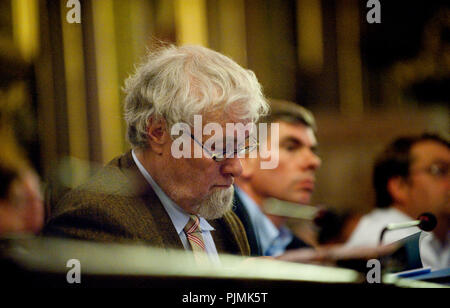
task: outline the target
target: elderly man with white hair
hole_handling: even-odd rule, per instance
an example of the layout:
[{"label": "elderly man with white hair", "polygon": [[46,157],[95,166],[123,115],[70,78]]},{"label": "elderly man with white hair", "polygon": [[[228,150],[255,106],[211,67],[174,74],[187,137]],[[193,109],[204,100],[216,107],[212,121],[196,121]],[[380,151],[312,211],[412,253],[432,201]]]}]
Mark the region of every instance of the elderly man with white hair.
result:
[{"label": "elderly man with white hair", "polygon": [[[60,200],[45,229],[45,234],[100,241],[141,241],[156,247],[192,250],[195,256],[207,256],[213,261],[218,261],[219,252],[249,256],[249,248],[245,232],[240,221],[231,210],[233,195],[233,181],[243,170],[237,154],[247,152],[249,144],[236,142],[239,125],[230,130],[226,123],[247,125],[256,122],[261,115],[267,113],[268,106],[255,75],[220,53],[198,46],[186,46],[178,47],[171,45],[162,47],[150,53],[146,60],[126,82],[125,119],[127,126],[127,134],[132,150],[113,160],[87,183],[69,192]],[[210,137],[203,128],[212,123],[223,129],[224,135]],[[173,128],[181,123],[187,133],[181,133]],[[194,119],[201,117],[201,127],[195,127]],[[178,138],[184,138],[181,147],[174,145]],[[207,148],[205,140],[216,138]],[[218,147],[222,140],[226,140],[226,147]],[[186,154],[186,149],[189,155],[180,156],[178,150]],[[199,151],[206,155],[194,156]],[[231,139],[231,151],[228,146]]]}]

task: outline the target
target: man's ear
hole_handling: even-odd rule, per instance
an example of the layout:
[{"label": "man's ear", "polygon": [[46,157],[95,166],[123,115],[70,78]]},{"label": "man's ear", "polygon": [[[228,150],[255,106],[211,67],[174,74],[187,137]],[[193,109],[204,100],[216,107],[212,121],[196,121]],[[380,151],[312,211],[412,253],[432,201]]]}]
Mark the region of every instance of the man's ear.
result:
[{"label": "man's ear", "polygon": [[407,200],[408,192],[408,185],[407,181],[403,177],[399,176],[392,178],[388,180],[387,187],[387,189],[391,196],[394,202],[398,204],[405,204]]},{"label": "man's ear", "polygon": [[152,117],[148,120],[147,132],[147,136],[149,144],[151,149],[158,154],[162,154],[163,147],[170,139],[169,132],[168,134],[166,123],[164,119],[156,119]]}]

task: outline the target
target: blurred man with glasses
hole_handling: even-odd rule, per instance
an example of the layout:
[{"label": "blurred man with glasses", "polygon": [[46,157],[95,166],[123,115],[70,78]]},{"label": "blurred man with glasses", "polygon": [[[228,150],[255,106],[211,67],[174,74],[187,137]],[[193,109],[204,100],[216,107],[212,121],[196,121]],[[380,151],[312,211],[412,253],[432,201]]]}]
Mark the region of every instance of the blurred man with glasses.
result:
[{"label": "blurred man with glasses", "polygon": [[[416,219],[419,215],[425,212],[430,212],[434,214],[438,221],[437,227],[430,233],[425,235],[420,245],[420,253],[423,265],[432,267],[434,269],[446,268],[450,266],[450,178],[449,174],[450,154],[449,141],[439,136],[431,134],[425,134],[418,136],[401,137],[389,144],[376,160],[374,168],[373,181],[376,194],[376,209],[362,218],[347,243],[348,246],[360,246],[377,245],[380,233],[387,224],[407,221]],[[420,231],[417,227],[399,230],[389,231],[384,238],[383,244],[394,242]]]}]

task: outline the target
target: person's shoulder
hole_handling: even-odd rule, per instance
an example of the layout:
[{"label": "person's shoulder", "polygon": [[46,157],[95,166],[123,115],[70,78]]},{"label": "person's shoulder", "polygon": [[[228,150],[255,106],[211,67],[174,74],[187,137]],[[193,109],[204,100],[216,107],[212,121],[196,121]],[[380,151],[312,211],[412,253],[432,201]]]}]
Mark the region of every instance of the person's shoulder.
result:
[{"label": "person's shoulder", "polygon": [[237,215],[232,211],[227,211],[222,218],[222,219],[227,225],[230,230],[234,236],[241,251],[242,255],[250,255],[250,249],[245,229],[241,221]]},{"label": "person's shoulder", "polygon": [[362,216],[346,243],[347,246],[372,246],[377,244],[377,240],[382,229],[383,225],[377,217],[376,218],[377,214],[373,211],[363,216]]},{"label": "person's shoulder", "polygon": [[[348,246],[374,246],[378,244],[379,238],[382,231],[389,223],[393,223],[402,222],[409,219],[407,217],[400,213],[395,209],[391,207],[387,208],[376,208],[366,214],[361,218],[352,234],[347,242]],[[394,239],[400,239],[403,232],[396,231],[393,233],[386,234],[385,243],[389,242],[389,239],[393,236]]]},{"label": "person's shoulder", "polygon": [[[135,176],[133,168],[124,164],[119,157],[103,167],[85,183],[67,192],[57,203],[50,214],[44,232],[46,234],[86,239],[111,240],[118,238],[133,238],[138,235],[142,237],[142,229],[136,226],[136,221],[147,219],[151,221],[152,215],[148,209],[146,201],[143,197],[144,188],[146,193],[150,191],[144,180]],[[141,181],[140,184],[134,181]]]},{"label": "person's shoulder", "polygon": [[139,195],[138,187],[142,186],[142,183],[137,183],[138,179],[134,171],[131,166],[124,163],[124,155],[114,159],[99,170],[83,184],[68,191],[57,203],[54,209],[55,211],[54,215],[81,207],[95,207],[102,206],[102,208],[111,203],[120,204],[121,200],[125,201],[132,197]]}]

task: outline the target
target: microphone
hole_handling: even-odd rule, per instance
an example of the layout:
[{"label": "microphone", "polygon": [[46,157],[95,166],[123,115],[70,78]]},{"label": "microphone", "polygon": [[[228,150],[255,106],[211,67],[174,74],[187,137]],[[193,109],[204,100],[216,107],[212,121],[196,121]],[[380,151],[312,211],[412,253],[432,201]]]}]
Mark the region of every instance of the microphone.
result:
[{"label": "microphone", "polygon": [[417,226],[418,227],[422,230],[427,232],[431,231],[435,228],[437,224],[437,220],[435,216],[431,213],[422,213],[416,220],[406,222],[398,223],[392,223],[383,228],[382,232],[380,233],[379,244],[381,244],[385,233],[388,231],[401,229],[413,227]]},{"label": "microphone", "polygon": [[265,213],[274,215],[279,216],[313,221],[315,225],[320,227],[333,225],[337,223],[337,218],[335,214],[328,210],[318,207],[285,201],[273,198],[268,198],[264,203],[264,209]]},{"label": "microphone", "polygon": [[326,208],[322,205],[314,206],[284,201],[273,198],[269,198],[263,203],[264,213],[285,217],[310,221],[317,227],[317,239],[319,243],[325,243],[338,237],[345,223],[346,215],[339,214],[332,210],[333,209]]},{"label": "microphone", "polygon": [[314,220],[319,211],[319,209],[313,206],[294,203],[273,198],[268,198],[264,203],[264,211],[269,214],[286,217],[302,219],[307,220]]}]

